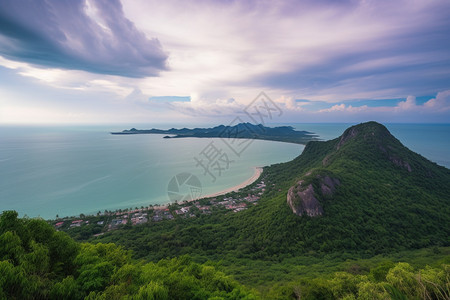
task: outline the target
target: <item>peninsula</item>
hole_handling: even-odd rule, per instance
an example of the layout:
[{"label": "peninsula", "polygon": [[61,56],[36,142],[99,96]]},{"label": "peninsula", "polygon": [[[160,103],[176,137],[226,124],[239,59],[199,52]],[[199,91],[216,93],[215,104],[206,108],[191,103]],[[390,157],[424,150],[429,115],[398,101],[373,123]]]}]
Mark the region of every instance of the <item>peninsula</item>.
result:
[{"label": "peninsula", "polygon": [[119,132],[111,132],[111,134],[118,135],[143,134],[168,134],[163,138],[184,138],[188,137],[205,138],[243,139],[255,139],[277,141],[301,144],[307,144],[309,141],[318,140],[318,136],[311,132],[305,131],[297,131],[291,126],[266,127],[260,124],[256,125],[249,123],[241,123],[231,126],[222,125],[210,128],[195,128],[191,129],[187,128],[178,129],[172,128],[167,130],[157,129],[149,129],[141,130],[133,128]]}]

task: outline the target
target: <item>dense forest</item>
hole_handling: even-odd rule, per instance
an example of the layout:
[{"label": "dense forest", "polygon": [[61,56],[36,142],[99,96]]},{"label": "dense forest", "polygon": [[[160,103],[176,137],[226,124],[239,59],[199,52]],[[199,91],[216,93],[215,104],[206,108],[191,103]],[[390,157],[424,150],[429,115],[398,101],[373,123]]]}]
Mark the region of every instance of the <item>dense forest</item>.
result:
[{"label": "dense forest", "polygon": [[[315,141],[309,142],[300,156],[290,162],[264,168],[263,178],[268,187],[258,204],[238,213],[222,210],[188,219],[178,218],[136,226],[126,226],[95,237],[91,234],[100,230],[95,224],[67,230],[67,234],[53,229],[46,221],[34,219],[18,219],[15,212],[3,212],[0,226],[0,275],[1,296],[5,298],[112,299],[246,299],[262,298],[272,299],[448,299],[450,284],[450,170],[435,164],[406,148],[381,124],[370,122],[351,127],[339,138],[327,142]],[[311,186],[323,212],[318,216],[296,215],[286,201],[290,188],[303,189],[298,183]],[[332,194],[323,190],[323,180],[326,176],[339,182]],[[300,206],[303,200],[297,199]]]},{"label": "dense forest", "polygon": [[168,260],[161,260],[156,263],[132,260],[130,251],[114,244],[101,244],[77,243],[64,232],[58,232],[44,220],[34,219],[17,219],[17,212],[7,211],[0,216],[0,299],[118,299],[122,298],[135,299],[255,299],[256,297],[252,292],[210,265],[194,263],[189,257],[185,256]]},{"label": "dense forest", "polygon": [[150,262],[132,259],[132,253],[112,243],[106,244],[77,243],[64,232],[58,232],[44,220],[36,219],[19,219],[16,212],[4,211],[0,218],[0,299],[261,299],[291,299],[295,298],[312,299],[448,299],[449,295],[450,261],[447,248],[444,254],[438,254],[443,250],[433,249],[435,258],[442,257],[431,265],[418,270],[407,263],[395,263],[385,260],[371,269],[366,269],[354,264],[345,271],[323,274],[312,279],[306,277],[300,280],[275,284],[269,291],[263,294],[242,285],[232,278],[217,270],[211,262],[200,264],[196,263],[188,256]]}]

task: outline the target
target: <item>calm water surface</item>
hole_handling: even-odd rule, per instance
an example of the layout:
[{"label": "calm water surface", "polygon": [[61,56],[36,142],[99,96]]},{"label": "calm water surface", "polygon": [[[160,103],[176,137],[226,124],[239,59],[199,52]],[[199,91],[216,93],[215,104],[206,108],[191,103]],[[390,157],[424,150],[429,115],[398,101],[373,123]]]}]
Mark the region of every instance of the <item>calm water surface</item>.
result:
[{"label": "calm water surface", "polygon": [[[94,213],[98,211],[166,203],[169,201],[167,194],[168,184],[172,177],[183,172],[193,173],[201,182],[203,196],[237,185],[252,176],[254,166],[263,166],[291,160],[300,154],[304,147],[300,145],[266,141],[253,141],[239,158],[219,139],[163,139],[161,135],[145,135],[113,136],[108,132],[123,129],[110,127],[0,127],[0,211],[13,209],[24,215],[48,218],[77,215],[81,213]],[[387,124],[388,129],[408,147],[440,165],[450,167],[450,125],[404,124]],[[193,157],[201,157],[199,153],[212,142],[219,149],[228,154],[230,164],[215,181],[208,175],[204,175],[203,169],[197,165]],[[338,137],[350,124],[289,124],[300,130],[306,130],[317,133],[322,139],[326,140]]]},{"label": "calm water surface", "polygon": [[[167,193],[168,184],[172,177],[183,172],[193,173],[201,182],[203,195],[211,194],[236,185],[250,178],[254,172],[253,167],[288,161],[300,154],[304,147],[300,145],[265,141],[253,141],[239,158],[219,139],[163,139],[163,135],[140,135],[118,136],[110,135],[107,128],[47,128],[1,127],[0,132],[0,211],[12,209],[16,210],[22,215],[52,218],[56,216],[77,215],[81,213],[94,213],[105,210],[145,206],[151,204],[163,204],[169,201]],[[208,146],[212,140],[216,148],[227,154],[230,162],[228,170],[225,163],[221,163],[222,173],[214,172],[215,180],[196,164],[194,157],[201,158],[200,152]]]}]

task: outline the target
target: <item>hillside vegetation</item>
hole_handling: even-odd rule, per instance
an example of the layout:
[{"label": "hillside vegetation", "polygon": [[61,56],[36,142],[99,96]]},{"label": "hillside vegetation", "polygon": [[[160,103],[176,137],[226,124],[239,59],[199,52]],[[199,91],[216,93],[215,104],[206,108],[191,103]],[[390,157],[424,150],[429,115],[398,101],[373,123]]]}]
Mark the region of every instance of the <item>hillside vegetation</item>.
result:
[{"label": "hillside vegetation", "polygon": [[[340,138],[324,142],[310,141],[300,156],[290,162],[266,167],[263,174],[267,189],[257,205],[236,214],[223,210],[187,219],[179,218],[137,226],[125,226],[79,244],[63,232],[57,232],[43,220],[18,219],[16,212],[3,212],[0,221],[0,298],[11,299],[185,299],[435,299],[449,299],[450,295],[450,171],[407,149],[381,124],[370,122],[348,128]],[[89,226],[67,231],[82,242],[83,230],[89,230]]]},{"label": "hillside vegetation", "polygon": [[[449,246],[450,226],[450,171],[407,149],[381,124],[370,122],[351,127],[339,138],[325,142],[316,141],[308,143],[302,154],[291,162],[266,167],[263,175],[268,188],[257,206],[236,214],[218,213],[189,220],[183,219],[151,224],[103,235],[99,241],[116,242],[134,250],[136,257],[144,257],[153,260],[187,254],[216,260],[228,255],[239,258],[280,260],[301,255],[350,255],[354,257],[367,257],[384,253],[435,246]],[[296,216],[287,202],[288,189],[297,185],[300,180],[305,187],[311,185],[322,212],[318,217]],[[332,194],[323,193],[321,186],[325,177],[339,181]]]},{"label": "hillside vegetation", "polygon": [[[450,261],[447,248],[445,259],[419,270],[407,263],[394,263],[388,260],[384,260],[373,268],[365,270],[355,263],[345,271],[324,274],[311,278],[311,274],[294,281],[264,282],[271,290],[261,293],[243,286],[230,277],[219,271],[212,264],[200,264],[193,262],[189,256],[161,260],[156,263],[132,260],[130,252],[115,244],[91,243],[78,244],[63,232],[58,232],[44,220],[36,219],[18,219],[15,211],[4,211],[0,218],[0,299],[217,299],[327,299],[449,299]],[[442,250],[435,249],[434,257]]]},{"label": "hillside vegetation", "polygon": [[37,219],[17,219],[17,212],[5,211],[0,217],[0,299],[159,299],[256,299],[253,293],[239,284],[234,280],[211,266],[194,263],[190,258],[185,256],[168,260],[162,260],[156,263],[147,263],[132,260],[130,252],[114,244],[78,244],[65,233],[56,231],[46,221]]}]

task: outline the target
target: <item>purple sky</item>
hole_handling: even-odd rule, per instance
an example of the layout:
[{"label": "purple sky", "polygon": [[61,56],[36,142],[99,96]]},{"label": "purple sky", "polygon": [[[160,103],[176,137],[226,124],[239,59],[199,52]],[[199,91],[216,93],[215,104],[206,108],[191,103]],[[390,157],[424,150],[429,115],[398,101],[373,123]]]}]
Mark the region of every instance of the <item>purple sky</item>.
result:
[{"label": "purple sky", "polygon": [[49,1],[4,0],[0,2],[0,123],[222,123],[242,115],[245,108],[261,91],[265,92],[284,113],[275,122],[355,122],[373,120],[384,122],[450,122],[450,0],[369,1],[170,1],[127,0]]}]

